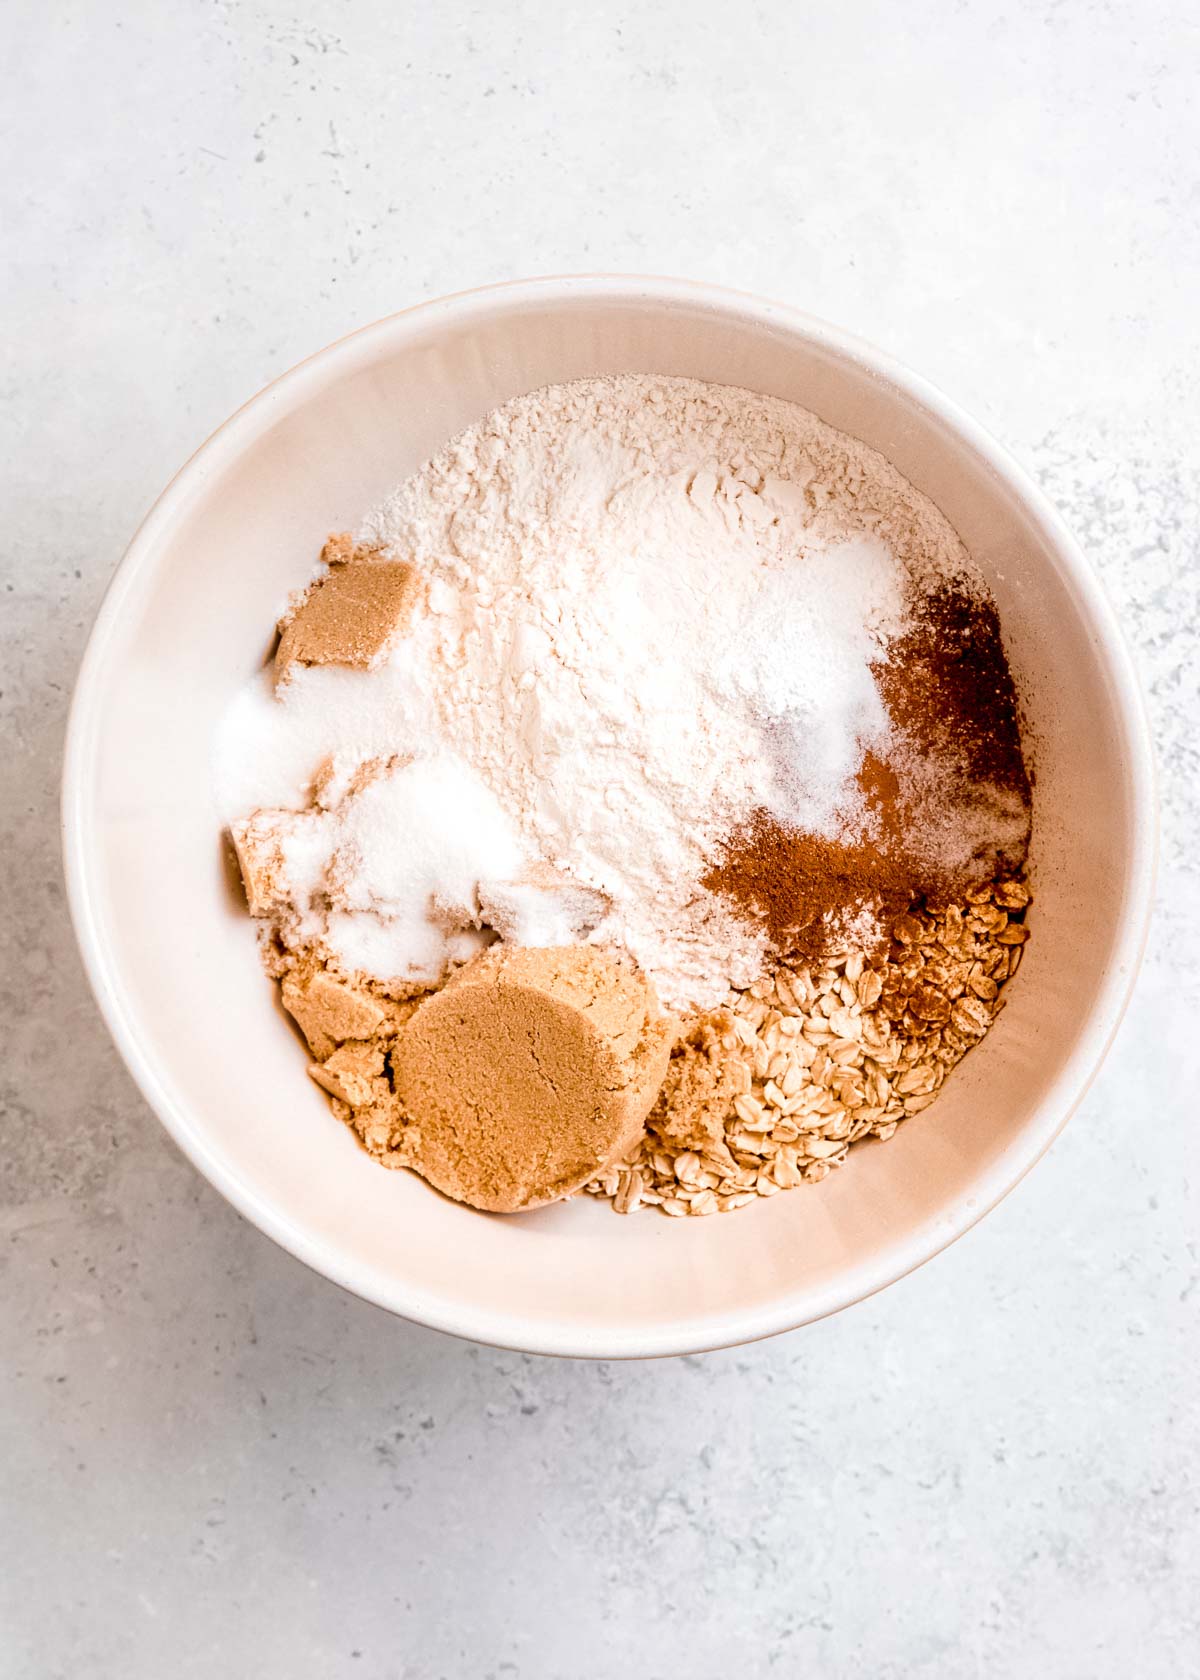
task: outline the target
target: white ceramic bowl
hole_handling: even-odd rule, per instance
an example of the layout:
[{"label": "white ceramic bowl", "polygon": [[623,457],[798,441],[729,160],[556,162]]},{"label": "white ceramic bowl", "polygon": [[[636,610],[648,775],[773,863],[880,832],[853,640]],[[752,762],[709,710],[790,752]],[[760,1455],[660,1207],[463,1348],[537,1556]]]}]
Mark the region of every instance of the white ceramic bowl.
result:
[{"label": "white ceramic bowl", "polygon": [[[1078,548],[1027,476],[948,399],[868,346],[788,307],[676,281],[595,277],[517,283],[429,303],[356,332],[282,377],[232,417],[177,475],[146,519],[116,575],[93,632],[74,697],[64,775],[65,858],[71,904],[86,966],[110,1031],[148,1101],[189,1158],[239,1210],[293,1254],[352,1291],[406,1317],[477,1340],[548,1353],[611,1357],[689,1352],[756,1338],[825,1316],[897,1279],[945,1247],[1009,1191],[1055,1138],[1098,1067],[1130,990],[1149,917],[1155,829],[1150,749],[1135,677],[1111,611]],[[226,869],[209,769],[214,727],[230,695],[263,658],[274,616],[329,530],[345,527],[446,440],[498,403],[545,383],[632,369],[736,384],[797,401],[880,450],[949,516],[994,588],[1036,764],[1033,937],[1007,1009],[932,1110],[883,1146],[862,1146],[831,1179],[726,1217],[680,1222],[645,1214],[626,1220],[585,1199],[516,1218],[482,1215],[441,1199],[412,1176],[383,1171],[361,1151],[305,1075],[305,1057],[258,965],[251,925]]]}]

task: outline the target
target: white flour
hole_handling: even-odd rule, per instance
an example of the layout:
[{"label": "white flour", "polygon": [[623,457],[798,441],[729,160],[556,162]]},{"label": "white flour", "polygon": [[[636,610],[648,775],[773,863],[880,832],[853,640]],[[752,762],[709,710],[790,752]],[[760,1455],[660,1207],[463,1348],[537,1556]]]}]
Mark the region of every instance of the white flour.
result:
[{"label": "white flour", "polygon": [[[504,406],[442,450],[365,523],[363,538],[421,567],[426,593],[411,632],[382,671],[300,670],[277,701],[264,684],[238,698],[222,735],[220,784],[229,816],[266,804],[302,806],[317,762],[336,748],[360,757],[450,755],[504,810],[526,859],[606,896],[610,909],[590,938],[630,949],[674,1008],[704,1007],[762,972],[764,936],[699,886],[722,840],[760,805],[811,832],[835,835],[855,813],[854,778],[865,746],[882,744],[887,720],[869,667],[902,626],[909,577],[965,572],[966,558],[947,522],[880,457],[792,405],[734,389],[633,375],[548,388]],[[395,844],[425,850],[425,839],[399,825]]]}]

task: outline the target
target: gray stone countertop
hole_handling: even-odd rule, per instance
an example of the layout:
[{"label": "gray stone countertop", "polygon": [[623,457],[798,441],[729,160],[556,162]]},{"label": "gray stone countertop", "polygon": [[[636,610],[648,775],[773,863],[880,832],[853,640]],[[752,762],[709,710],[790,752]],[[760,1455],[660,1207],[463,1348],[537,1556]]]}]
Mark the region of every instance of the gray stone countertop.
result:
[{"label": "gray stone countertop", "polygon": [[[1200,414],[1200,32],[1189,0],[964,3],[500,4],[254,0],[93,6],[14,0],[6,12],[2,694],[2,1304],[0,1308],[0,1671],[7,1680],[255,1676],[263,1680],[518,1680],[754,1674],[1067,1680],[1176,1679],[1200,1667],[1197,1134],[1200,1129],[1200,559],[1197,554]],[[1046,1160],[980,1228],[917,1274],[836,1320],[742,1351],[628,1366],[550,1361],[485,1350],[396,1322],[307,1272],[239,1219],[177,1154],[116,1058],[82,978],[60,884],[56,803],[65,709],[91,617],[134,526],[167,478],[213,427],[272,376],[348,329],[423,297],[513,275],[594,269],[686,274],[790,299],[878,341],[962,401],[1036,472],[1102,571],[1141,662],[1161,755],[1164,849],[1154,938],[1129,1016],[1091,1096]]]}]

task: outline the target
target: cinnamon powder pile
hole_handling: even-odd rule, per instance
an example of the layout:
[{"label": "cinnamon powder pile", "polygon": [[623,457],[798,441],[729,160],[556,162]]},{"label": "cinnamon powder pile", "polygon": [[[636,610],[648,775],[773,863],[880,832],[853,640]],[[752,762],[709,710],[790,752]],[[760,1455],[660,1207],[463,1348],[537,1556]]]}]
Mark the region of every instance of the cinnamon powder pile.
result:
[{"label": "cinnamon powder pile", "polygon": [[840,837],[828,838],[790,828],[763,808],[730,837],[719,862],[702,884],[731,899],[752,919],[764,924],[778,953],[817,956],[842,941],[851,921],[860,942],[864,909],[884,925],[915,901],[941,902],[998,874],[1019,872],[1029,840],[1030,782],[1021,747],[1017,700],[994,605],[946,584],[921,602],[918,617],[873,670],[888,715],[890,744],[885,754],[866,751],[857,777],[859,800]]}]

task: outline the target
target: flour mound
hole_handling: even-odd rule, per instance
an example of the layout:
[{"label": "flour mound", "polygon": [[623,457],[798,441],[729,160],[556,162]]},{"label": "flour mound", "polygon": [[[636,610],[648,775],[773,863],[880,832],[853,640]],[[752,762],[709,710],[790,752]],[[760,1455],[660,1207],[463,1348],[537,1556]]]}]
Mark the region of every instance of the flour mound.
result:
[{"label": "flour mound", "polygon": [[227,794],[244,813],[253,786],[273,804],[304,807],[315,760],[338,749],[376,757],[436,756],[479,784],[504,814],[527,875],[546,868],[608,907],[588,939],[628,950],[648,972],[668,1008],[702,1010],[760,976],[767,960],[766,933],[701,884],[723,840],[759,809],[805,831],[834,838],[854,815],[863,751],[883,746],[889,722],[871,668],[904,628],[913,583],[965,576],[969,562],[948,523],[882,457],[795,406],[743,390],[630,374],[547,388],[506,404],[446,446],[363,524],[360,542],[415,569],[419,595],[406,636],[376,671],[298,670],[266,717],[264,691],[244,696],[221,750]]}]

